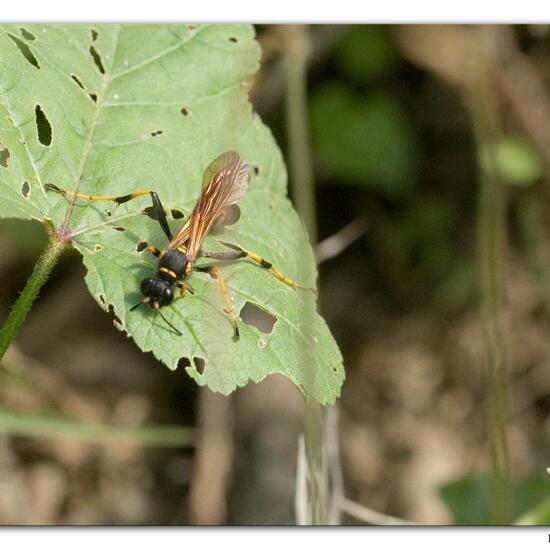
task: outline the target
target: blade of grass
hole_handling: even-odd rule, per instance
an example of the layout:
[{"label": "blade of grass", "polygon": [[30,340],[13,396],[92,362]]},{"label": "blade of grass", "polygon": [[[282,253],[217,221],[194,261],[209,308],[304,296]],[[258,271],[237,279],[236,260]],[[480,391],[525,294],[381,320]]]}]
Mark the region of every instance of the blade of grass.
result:
[{"label": "blade of grass", "polygon": [[0,433],[13,436],[52,438],[68,438],[86,442],[101,443],[117,443],[126,442],[144,446],[161,447],[184,447],[192,445],[194,437],[193,429],[184,426],[164,425],[151,425],[139,427],[79,421],[64,417],[24,413],[0,407]]}]

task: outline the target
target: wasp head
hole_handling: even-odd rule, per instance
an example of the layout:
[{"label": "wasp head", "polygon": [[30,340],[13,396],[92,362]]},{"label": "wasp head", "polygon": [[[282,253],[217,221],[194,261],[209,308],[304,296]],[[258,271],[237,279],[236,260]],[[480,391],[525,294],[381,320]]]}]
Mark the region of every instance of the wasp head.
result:
[{"label": "wasp head", "polygon": [[152,307],[156,309],[169,304],[172,302],[174,297],[171,284],[168,282],[158,278],[146,278],[141,282],[140,289],[145,298],[142,302],[147,303]]}]

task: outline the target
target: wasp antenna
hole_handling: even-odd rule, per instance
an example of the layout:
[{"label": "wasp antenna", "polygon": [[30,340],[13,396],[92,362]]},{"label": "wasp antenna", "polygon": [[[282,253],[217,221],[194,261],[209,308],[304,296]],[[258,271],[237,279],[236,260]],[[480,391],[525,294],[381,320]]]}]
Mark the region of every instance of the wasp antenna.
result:
[{"label": "wasp antenna", "polygon": [[160,310],[161,309],[157,309],[158,312],[161,317],[169,327],[173,329],[179,336],[182,336],[183,334],[182,332],[178,330],[175,326],[166,319]]},{"label": "wasp antenna", "polygon": [[140,306],[149,302],[150,301],[150,297],[145,297],[145,298],[135,305],[130,308],[130,311],[134,311],[136,309]]},{"label": "wasp antenna", "polygon": [[134,311],[136,309],[140,306],[145,302],[141,301],[140,302],[136,304],[130,308],[130,312]]}]

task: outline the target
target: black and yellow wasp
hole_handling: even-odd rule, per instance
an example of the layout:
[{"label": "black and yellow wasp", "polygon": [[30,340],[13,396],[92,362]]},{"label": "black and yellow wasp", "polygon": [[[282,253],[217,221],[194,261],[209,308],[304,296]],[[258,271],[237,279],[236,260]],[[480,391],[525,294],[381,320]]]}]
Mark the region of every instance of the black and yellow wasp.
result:
[{"label": "black and yellow wasp", "polygon": [[193,271],[208,271],[218,280],[219,288],[225,299],[228,314],[233,326],[233,340],[239,340],[238,322],[219,266],[198,267],[194,264],[199,257],[208,258],[225,262],[247,257],[274,274],[280,281],[294,288],[303,288],[298,283],[287,277],[272,264],[258,255],[233,244],[219,241],[232,251],[224,252],[202,252],[202,245],[206,236],[215,224],[222,223],[230,210],[245,194],[249,181],[248,163],[240,159],[238,153],[231,151],[224,153],[211,162],[204,172],[201,193],[191,214],[184,224],[175,234],[171,232],[163,206],[156,192],[152,191],[140,191],[121,196],[98,196],[72,192],[64,190],[51,183],[45,185],[46,189],[77,199],[99,201],[104,200],[122,204],[140,196],[151,195],[153,212],[169,242],[165,249],[161,250],[148,245],[149,252],[159,258],[157,277],[148,277],[142,280],[140,288],[144,297],[139,303],[132,307],[131,311],[143,304],[147,304],[159,313],[163,319],[178,335],[183,334],[162,315],[160,308],[173,302],[175,286],[179,288],[182,296],[187,292],[192,292],[186,280]]}]

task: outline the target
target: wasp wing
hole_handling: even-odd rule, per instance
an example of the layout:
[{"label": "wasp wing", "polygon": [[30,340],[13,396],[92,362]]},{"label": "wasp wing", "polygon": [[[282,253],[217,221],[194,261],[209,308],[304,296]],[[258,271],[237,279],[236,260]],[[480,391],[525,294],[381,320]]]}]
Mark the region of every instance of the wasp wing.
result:
[{"label": "wasp wing", "polygon": [[227,207],[238,202],[246,191],[249,182],[248,163],[240,159],[238,153],[230,150],[216,158],[204,171],[202,191],[200,196],[190,217],[168,245],[168,249],[173,249],[186,243],[188,260],[194,261],[198,255],[204,239],[219,216],[221,216]]}]

